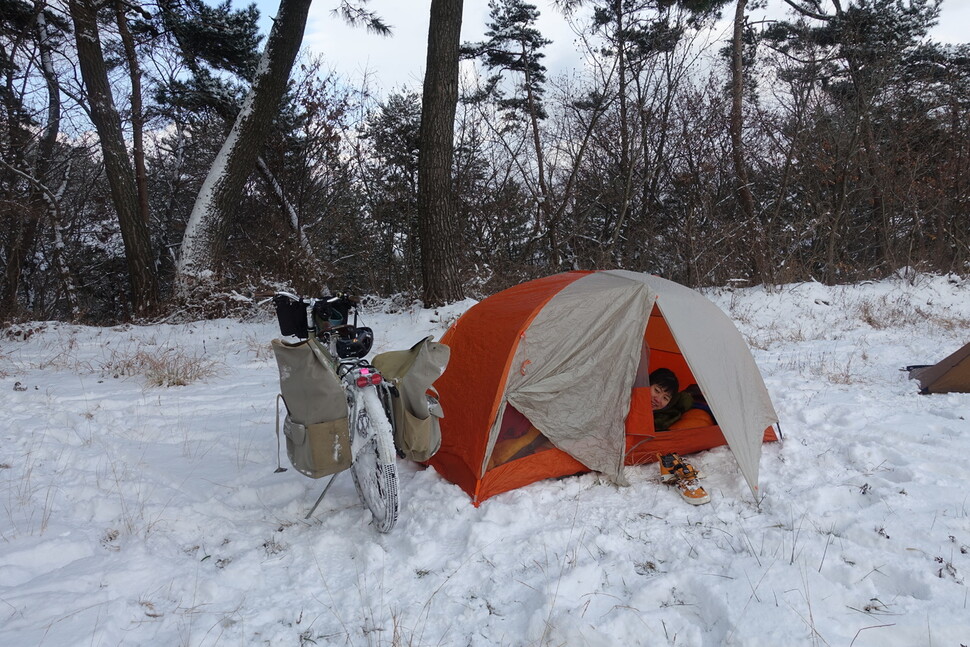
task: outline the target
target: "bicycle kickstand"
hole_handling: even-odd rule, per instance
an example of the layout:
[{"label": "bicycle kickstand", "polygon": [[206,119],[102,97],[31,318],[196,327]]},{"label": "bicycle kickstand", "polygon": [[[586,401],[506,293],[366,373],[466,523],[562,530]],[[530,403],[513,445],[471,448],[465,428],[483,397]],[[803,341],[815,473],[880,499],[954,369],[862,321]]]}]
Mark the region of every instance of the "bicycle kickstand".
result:
[{"label": "bicycle kickstand", "polygon": [[312,515],[316,509],[322,501],[324,497],[336,478],[337,474],[334,474],[331,478],[318,498],[310,510],[305,517],[305,520],[309,520]]}]

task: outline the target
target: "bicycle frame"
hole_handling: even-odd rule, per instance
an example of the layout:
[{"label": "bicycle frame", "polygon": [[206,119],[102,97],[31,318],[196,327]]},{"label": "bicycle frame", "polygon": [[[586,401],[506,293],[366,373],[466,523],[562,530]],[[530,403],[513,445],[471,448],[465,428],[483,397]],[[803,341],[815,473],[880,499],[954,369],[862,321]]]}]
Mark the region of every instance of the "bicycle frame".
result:
[{"label": "bicycle frame", "polygon": [[392,429],[396,429],[393,411],[393,407],[388,406],[390,392],[394,387],[389,382],[385,381],[378,370],[364,358],[340,358],[336,352],[334,338],[329,332],[325,332],[323,341],[314,333],[307,340],[315,354],[327,362],[344,385],[349,397],[353,395],[353,391],[372,386],[378,387],[380,399],[391,425]]}]

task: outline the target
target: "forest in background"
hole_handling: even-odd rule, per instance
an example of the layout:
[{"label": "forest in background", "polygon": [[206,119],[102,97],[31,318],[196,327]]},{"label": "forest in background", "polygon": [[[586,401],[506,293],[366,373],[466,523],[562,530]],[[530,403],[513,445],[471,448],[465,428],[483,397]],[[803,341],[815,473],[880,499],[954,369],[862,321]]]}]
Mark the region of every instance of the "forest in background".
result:
[{"label": "forest in background", "polygon": [[[552,76],[542,63],[548,40],[536,29],[537,7],[524,0],[492,0],[489,26],[479,41],[464,43],[451,172],[454,229],[447,247],[466,295],[480,297],[525,280],[566,270],[619,268],[654,273],[692,287],[729,284],[772,285],[808,280],[833,284],[887,276],[900,268],[967,275],[970,271],[970,45],[942,45],[927,38],[940,10],[937,0],[789,0],[786,20],[752,23],[747,0],[560,0],[556,7],[572,20],[584,58],[581,68]],[[422,95],[406,88],[383,97],[334,75],[323,60],[298,56],[255,161],[219,225],[203,291],[187,297],[176,289],[183,239],[194,206],[259,74],[263,42],[255,6],[210,5],[200,0],[0,0],[0,272],[0,321],[55,318],[107,324],[145,316],[225,314],[235,300],[283,286],[307,293],[328,289],[416,299],[422,290],[421,210],[418,189]],[[361,3],[334,2],[345,17],[381,29],[380,20]],[[718,16],[734,19],[731,39],[711,43],[709,30]],[[82,64],[100,55],[104,74],[100,87]],[[116,131],[95,127],[111,108]]]}]

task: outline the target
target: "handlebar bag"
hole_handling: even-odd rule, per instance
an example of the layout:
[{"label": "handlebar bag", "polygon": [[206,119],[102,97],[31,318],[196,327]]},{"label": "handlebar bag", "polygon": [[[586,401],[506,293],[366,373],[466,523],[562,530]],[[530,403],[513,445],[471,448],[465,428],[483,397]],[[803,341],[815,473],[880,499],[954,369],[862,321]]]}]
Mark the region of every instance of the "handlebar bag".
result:
[{"label": "handlebar bag", "polygon": [[393,398],[393,410],[395,426],[395,444],[407,459],[418,462],[426,461],[437,452],[441,444],[441,435],[438,420],[444,415],[437,398],[428,393],[433,391],[433,383],[444,371],[450,357],[450,347],[434,341],[429,336],[405,351],[393,351],[382,353],[374,357],[373,362],[384,378],[392,382],[397,388],[397,397]]},{"label": "handlebar bag", "polygon": [[289,460],[296,470],[311,478],[319,478],[348,469],[351,463],[351,447],[347,419],[347,402],[343,387],[327,361],[317,355],[306,340],[291,344],[275,338],[272,343],[280,375],[280,388],[287,412],[283,427]]},{"label": "handlebar bag", "polygon": [[297,302],[286,295],[279,294],[273,298],[281,335],[293,335],[303,339],[308,338],[308,330],[307,313],[308,303],[301,300]]}]

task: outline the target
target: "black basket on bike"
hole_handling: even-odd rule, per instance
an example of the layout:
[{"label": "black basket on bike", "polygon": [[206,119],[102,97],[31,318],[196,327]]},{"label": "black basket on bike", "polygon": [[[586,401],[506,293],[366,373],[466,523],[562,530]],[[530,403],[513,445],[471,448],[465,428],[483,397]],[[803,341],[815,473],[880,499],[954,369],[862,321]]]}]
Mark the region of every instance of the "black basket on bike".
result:
[{"label": "black basket on bike", "polygon": [[282,336],[283,335],[293,335],[305,340],[308,336],[307,308],[309,304],[301,300],[295,300],[288,295],[278,294],[273,299]]},{"label": "black basket on bike", "polygon": [[332,298],[315,302],[311,312],[318,336],[322,333],[328,333],[335,336],[335,349],[338,356],[343,359],[352,358],[364,358],[372,348],[374,337],[372,329],[368,327],[357,326],[357,315],[354,309],[353,323],[350,319],[350,311],[356,307],[356,301],[343,295],[339,295]]},{"label": "black basket on bike", "polygon": [[372,348],[374,337],[372,329],[368,327],[361,327],[350,326],[341,330],[337,337],[335,345],[337,353],[340,358],[362,358],[366,356]]},{"label": "black basket on bike", "polygon": [[318,330],[323,330],[349,324],[349,314],[350,310],[353,306],[353,302],[345,298],[336,298],[336,299],[325,301],[318,301],[313,305],[312,314]]}]

